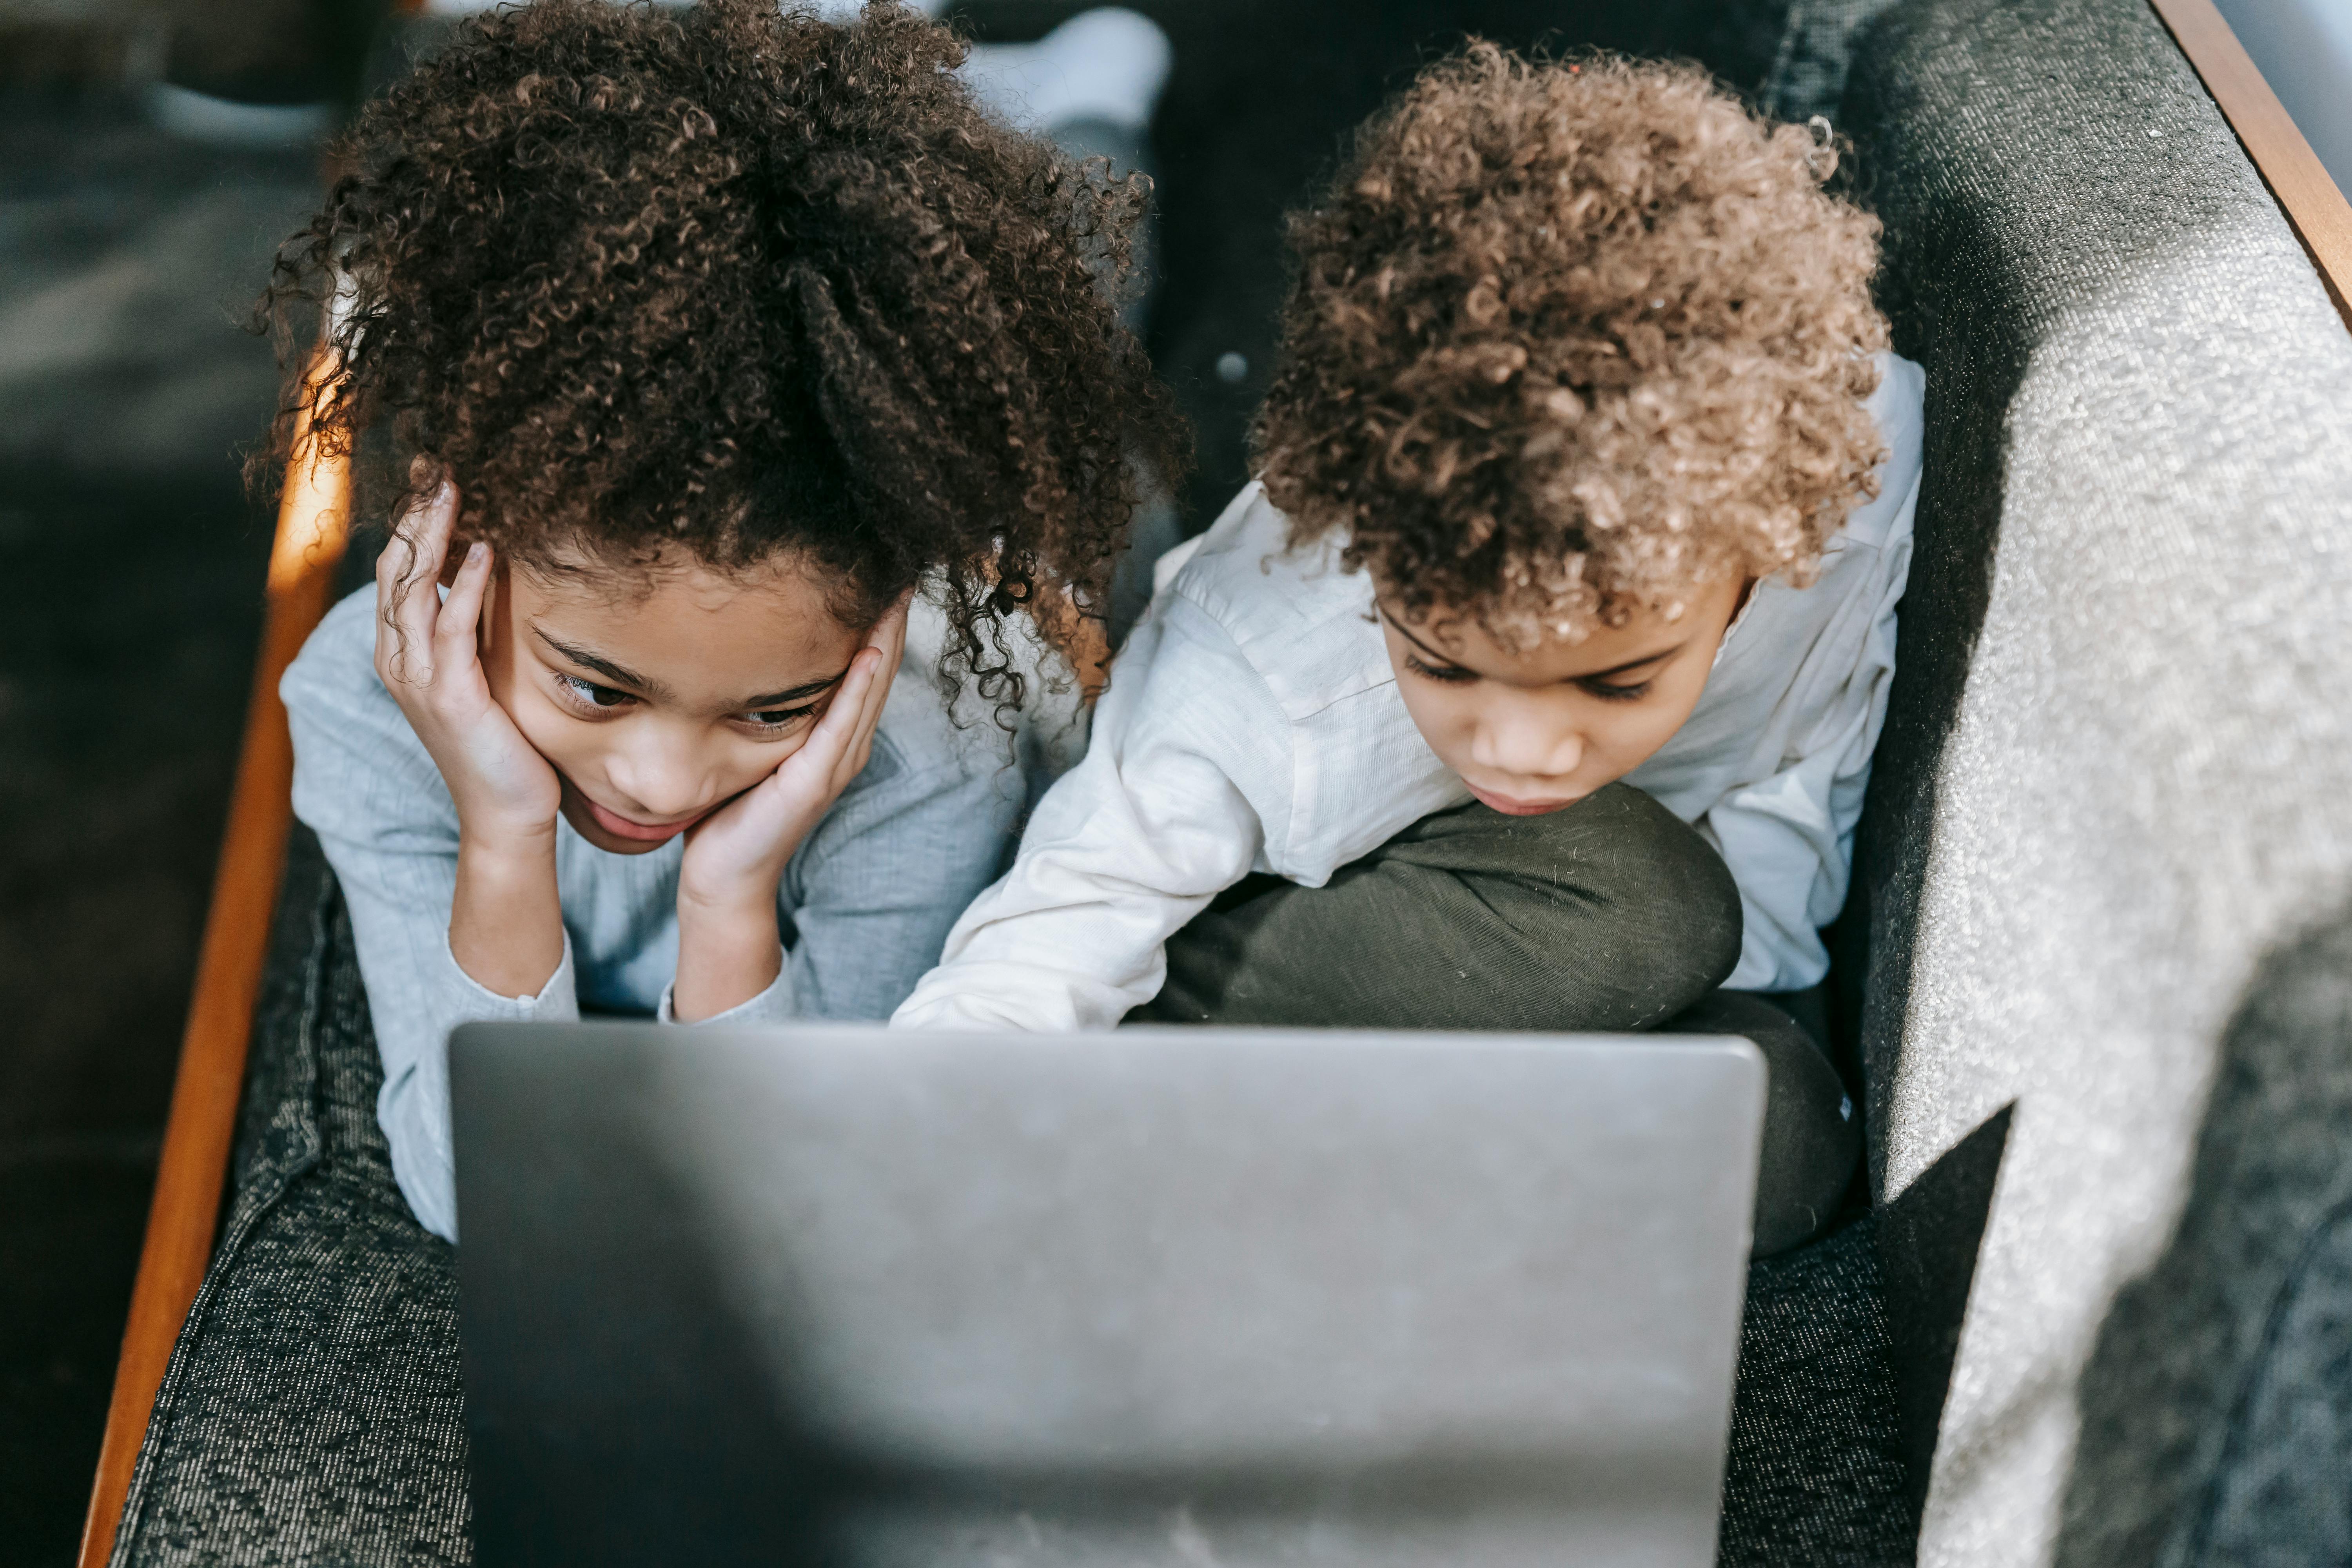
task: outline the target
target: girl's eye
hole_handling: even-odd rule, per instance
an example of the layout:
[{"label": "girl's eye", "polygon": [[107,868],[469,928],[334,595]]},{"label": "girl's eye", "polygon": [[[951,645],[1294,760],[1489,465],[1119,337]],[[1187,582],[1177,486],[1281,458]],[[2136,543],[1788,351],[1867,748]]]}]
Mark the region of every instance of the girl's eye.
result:
[{"label": "girl's eye", "polygon": [[1587,692],[1606,701],[1630,701],[1636,700],[1647,695],[1652,687],[1653,681],[1646,680],[1630,685],[1618,685],[1602,682],[1582,683]]},{"label": "girl's eye", "polygon": [[557,678],[560,688],[583,707],[607,711],[620,708],[635,700],[628,693],[574,677],[559,674]]},{"label": "girl's eye", "polygon": [[1454,666],[1431,666],[1414,655],[1407,653],[1404,659],[1407,668],[1414,673],[1427,679],[1443,683],[1454,684],[1473,683],[1479,679],[1474,671]]},{"label": "girl's eye", "polygon": [[787,728],[814,711],[814,704],[800,707],[756,711],[743,715],[743,721],[755,728],[765,730],[782,730]]}]

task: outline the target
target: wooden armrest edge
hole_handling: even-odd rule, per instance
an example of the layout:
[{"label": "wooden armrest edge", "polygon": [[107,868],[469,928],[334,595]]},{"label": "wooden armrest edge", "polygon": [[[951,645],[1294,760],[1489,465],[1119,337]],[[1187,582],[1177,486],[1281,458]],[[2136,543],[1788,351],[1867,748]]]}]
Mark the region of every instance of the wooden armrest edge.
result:
[{"label": "wooden armrest edge", "polygon": [[2352,327],[2352,207],[2211,0],[2150,0],[2151,5],[2221,110],[2287,218],[2347,329]]}]

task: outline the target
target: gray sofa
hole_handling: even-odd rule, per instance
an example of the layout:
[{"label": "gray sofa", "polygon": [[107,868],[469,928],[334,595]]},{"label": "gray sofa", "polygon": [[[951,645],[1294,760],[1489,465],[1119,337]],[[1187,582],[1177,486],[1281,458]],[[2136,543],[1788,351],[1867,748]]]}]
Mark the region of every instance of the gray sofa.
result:
[{"label": "gray sofa", "polygon": [[[1902,349],[1929,371],[1927,466],[1895,696],[1835,946],[1839,1022],[1870,1131],[1869,1205],[1829,1239],[1753,1270],[1727,1485],[1721,1558],[1731,1564],[2297,1564],[2352,1559],[2352,341],[2221,117],[2141,0],[1799,0],[1764,90],[1785,113],[1832,101],[1891,238],[1886,290]],[[257,1035],[227,1223],[157,1403],[117,1544],[116,1563],[457,1563],[470,1559],[451,1253],[406,1216],[371,1113],[377,1070],[346,922],[315,849],[298,835]]]},{"label": "gray sofa", "polygon": [[2115,0],[1948,0],[1891,10],[1861,40],[1846,100],[1893,241],[1888,275],[1901,345],[1927,367],[1929,439],[1896,697],[1874,781],[1840,956],[1868,1089],[1870,1151],[1912,1458],[1925,1491],[1923,1562],[2101,1564],[2352,1563],[2352,711],[2337,692],[2352,665],[2352,340],[2253,168],[2149,12]]}]

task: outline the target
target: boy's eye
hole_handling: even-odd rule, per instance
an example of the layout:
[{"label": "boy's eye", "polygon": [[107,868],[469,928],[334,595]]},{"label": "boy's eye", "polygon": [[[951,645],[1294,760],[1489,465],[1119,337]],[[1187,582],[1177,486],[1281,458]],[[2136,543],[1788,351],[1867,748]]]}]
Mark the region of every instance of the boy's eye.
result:
[{"label": "boy's eye", "polygon": [[1429,679],[1450,684],[1472,683],[1479,679],[1475,672],[1457,666],[1432,666],[1409,652],[1404,658],[1405,665],[1412,672]]},{"label": "boy's eye", "polygon": [[1588,693],[1607,701],[1630,701],[1639,700],[1650,691],[1653,682],[1648,680],[1622,685],[1596,681],[1580,683]]},{"label": "boy's eye", "polygon": [[585,706],[609,710],[622,707],[634,700],[628,693],[575,677],[559,674],[557,678],[559,685],[570,695]]}]

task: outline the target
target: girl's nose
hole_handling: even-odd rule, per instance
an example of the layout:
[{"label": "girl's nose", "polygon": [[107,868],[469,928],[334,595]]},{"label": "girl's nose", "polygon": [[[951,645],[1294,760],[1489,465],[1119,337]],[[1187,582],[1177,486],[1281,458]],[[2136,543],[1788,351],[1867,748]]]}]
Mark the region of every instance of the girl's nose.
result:
[{"label": "girl's nose", "polygon": [[707,772],[698,764],[691,749],[674,735],[656,734],[657,726],[641,726],[646,732],[617,747],[607,764],[607,774],[614,785],[646,817],[657,821],[688,816],[707,805]]}]

